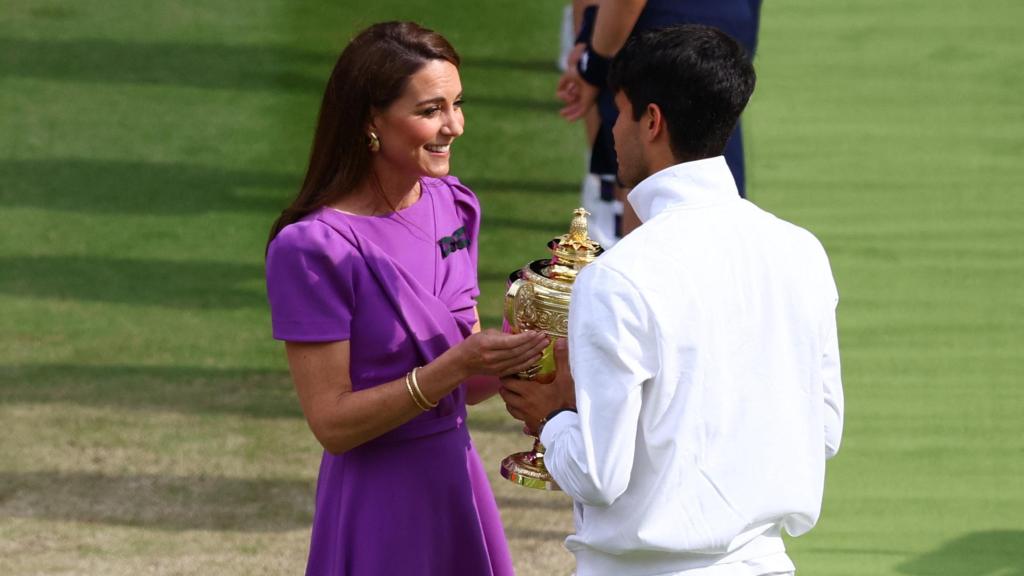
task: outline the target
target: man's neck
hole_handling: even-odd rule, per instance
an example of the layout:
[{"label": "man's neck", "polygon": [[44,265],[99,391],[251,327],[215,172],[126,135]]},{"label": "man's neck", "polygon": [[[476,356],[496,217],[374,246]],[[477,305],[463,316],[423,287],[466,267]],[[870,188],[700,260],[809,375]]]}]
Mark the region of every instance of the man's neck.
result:
[{"label": "man's neck", "polygon": [[706,205],[740,198],[732,175],[723,156],[672,164],[650,175],[630,191],[628,201],[635,210],[641,221],[645,222],[667,206],[683,202],[692,205]]},{"label": "man's neck", "polygon": [[649,147],[645,156],[647,167],[647,176],[652,175],[671,166],[685,162],[688,160],[678,158],[672,151],[668,143],[663,144]]}]

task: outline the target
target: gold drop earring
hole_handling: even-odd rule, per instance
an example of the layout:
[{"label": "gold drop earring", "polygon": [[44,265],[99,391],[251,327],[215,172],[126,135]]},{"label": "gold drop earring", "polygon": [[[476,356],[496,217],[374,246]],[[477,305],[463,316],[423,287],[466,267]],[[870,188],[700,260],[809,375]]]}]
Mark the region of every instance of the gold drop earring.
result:
[{"label": "gold drop earring", "polygon": [[378,152],[380,149],[380,141],[378,137],[375,132],[371,131],[369,133],[369,150],[374,153]]}]

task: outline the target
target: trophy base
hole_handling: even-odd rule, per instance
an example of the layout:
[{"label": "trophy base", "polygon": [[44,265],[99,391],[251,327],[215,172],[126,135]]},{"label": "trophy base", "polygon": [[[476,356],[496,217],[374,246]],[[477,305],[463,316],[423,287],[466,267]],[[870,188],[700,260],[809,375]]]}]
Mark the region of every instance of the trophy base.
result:
[{"label": "trophy base", "polygon": [[519,485],[531,488],[553,491],[560,491],[559,487],[544,466],[543,454],[534,451],[516,453],[511,455],[501,461],[501,476]]}]

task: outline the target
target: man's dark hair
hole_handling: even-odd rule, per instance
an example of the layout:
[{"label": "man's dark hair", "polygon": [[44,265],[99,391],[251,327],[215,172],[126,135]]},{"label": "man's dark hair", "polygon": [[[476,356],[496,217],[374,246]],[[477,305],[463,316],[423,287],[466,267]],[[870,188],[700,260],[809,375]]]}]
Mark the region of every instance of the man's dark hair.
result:
[{"label": "man's dark hair", "polygon": [[681,25],[644,32],[631,38],[615,57],[611,65],[608,82],[613,94],[622,89],[631,105],[633,119],[638,121],[650,103],[658,105],[666,121],[673,153],[682,162],[712,157],[722,154],[728,139],[753,91],[756,79],[754,70],[744,49],[736,40],[716,28],[700,25]]}]

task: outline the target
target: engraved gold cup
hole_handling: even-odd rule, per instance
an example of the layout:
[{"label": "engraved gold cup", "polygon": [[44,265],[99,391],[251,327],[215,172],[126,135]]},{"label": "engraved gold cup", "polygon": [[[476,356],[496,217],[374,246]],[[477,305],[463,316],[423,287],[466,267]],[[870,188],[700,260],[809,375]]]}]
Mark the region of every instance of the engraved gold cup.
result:
[{"label": "engraved gold cup", "polygon": [[[568,233],[553,239],[547,244],[552,258],[535,260],[510,275],[505,300],[504,312],[506,329],[514,333],[529,330],[543,331],[551,337],[551,343],[544,351],[539,362],[525,371],[518,374],[519,378],[541,382],[551,382],[555,374],[554,340],[568,336],[568,312],[573,283],[579,271],[603,252],[601,246],[589,238],[587,227],[588,211],[578,207],[574,212]],[[520,485],[538,489],[555,490],[559,489],[544,465],[544,447],[536,437],[532,450],[513,454],[502,460],[501,467],[502,476]]]}]

